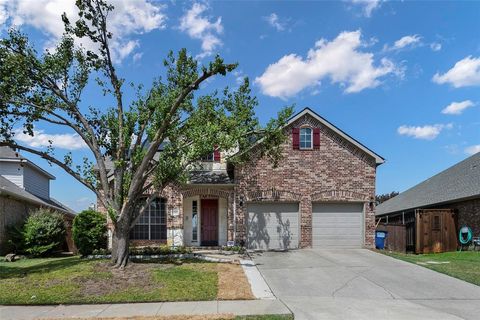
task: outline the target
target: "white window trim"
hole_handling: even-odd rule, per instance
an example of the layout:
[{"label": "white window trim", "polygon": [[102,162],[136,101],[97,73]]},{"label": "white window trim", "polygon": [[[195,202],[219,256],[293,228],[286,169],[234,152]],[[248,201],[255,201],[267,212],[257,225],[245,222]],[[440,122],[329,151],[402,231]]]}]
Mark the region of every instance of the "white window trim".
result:
[{"label": "white window trim", "polygon": [[[299,130],[299,149],[302,150],[313,150],[313,128],[309,126],[301,126]],[[302,129],[310,129],[310,147],[302,147],[301,143]]]},{"label": "white window trim", "polygon": [[[165,199],[160,197],[157,198],[152,201],[159,199],[161,203],[162,199],[164,202],[165,210],[165,214],[166,218],[165,219],[165,223],[153,223],[152,225],[151,216],[151,205],[149,205],[145,212],[142,214],[148,214],[148,221],[144,223],[142,222],[138,222],[138,221],[134,224],[137,225],[148,226],[148,239],[131,239],[134,240],[152,240],[151,237],[151,226],[153,225],[157,226],[158,225],[167,227],[167,221],[168,217],[167,210],[167,204]],[[159,241],[164,240],[166,239],[154,239],[154,241]],[[165,238],[168,238],[168,234],[167,237]]]},{"label": "white window trim", "polygon": [[[192,200],[192,220],[191,218],[192,224],[192,231],[191,229],[192,235],[192,243],[198,243],[199,241],[199,233],[198,229],[199,225],[199,202],[196,198],[195,200]],[[196,227],[194,229],[193,227],[193,202],[196,202],[196,213],[197,223]],[[195,229],[196,233],[196,238],[194,241],[193,236],[194,230]]]}]

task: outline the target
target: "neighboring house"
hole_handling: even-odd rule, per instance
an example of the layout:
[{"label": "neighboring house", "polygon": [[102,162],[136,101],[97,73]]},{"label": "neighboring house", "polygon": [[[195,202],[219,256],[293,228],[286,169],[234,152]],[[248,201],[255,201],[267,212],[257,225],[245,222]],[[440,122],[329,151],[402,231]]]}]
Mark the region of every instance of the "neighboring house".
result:
[{"label": "neighboring house", "polygon": [[75,214],[71,209],[54,199],[50,197],[50,180],[56,179],[55,177],[10,148],[6,147],[0,147],[0,254],[4,254],[6,237],[6,227],[10,225],[15,225],[21,223],[29,214],[33,210],[43,207],[58,211],[64,214],[65,219],[67,226],[67,234],[66,245],[69,251],[75,251],[71,235],[71,223]]},{"label": "neighboring house", "polygon": [[229,163],[224,153],[216,151],[201,160],[203,170],[191,172],[190,181],[185,185],[172,185],[160,192],[147,213],[140,217],[131,232],[131,239],[134,245],[146,245],[162,243],[191,246],[222,246],[229,243],[243,244],[252,249],[279,249],[311,247],[372,247],[374,242],[375,217],[374,206],[376,167],[383,163],[384,159],[312,111],[307,108],[291,118],[285,128],[288,139],[282,146],[282,158],[275,169],[268,160],[257,155],[255,146],[251,151],[251,161],[235,168]]},{"label": "neighboring house", "polygon": [[[418,214],[428,213],[432,215],[430,227],[424,231],[434,234],[435,229],[447,230],[448,229],[435,226],[447,220],[439,215],[453,213],[455,222],[456,228],[448,228],[456,234],[450,236],[456,237],[459,228],[465,225],[471,228],[475,236],[480,236],[480,153],[477,153],[400,194],[377,206],[376,215],[384,223],[406,224],[408,233],[408,224],[412,223],[413,228]],[[407,247],[415,242],[415,231],[407,242]]]}]

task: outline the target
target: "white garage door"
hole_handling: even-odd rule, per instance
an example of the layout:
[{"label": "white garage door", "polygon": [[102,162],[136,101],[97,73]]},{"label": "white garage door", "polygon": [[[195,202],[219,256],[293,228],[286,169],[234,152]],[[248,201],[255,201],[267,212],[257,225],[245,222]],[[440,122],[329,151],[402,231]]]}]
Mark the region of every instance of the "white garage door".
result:
[{"label": "white garage door", "polygon": [[299,207],[298,203],[253,203],[247,205],[247,248],[252,249],[270,250],[275,249],[289,249],[298,247],[299,229]]},{"label": "white garage door", "polygon": [[364,231],[363,204],[359,203],[314,203],[312,207],[312,246],[315,248],[333,248],[337,247],[344,248],[359,248],[363,246],[364,240]]}]

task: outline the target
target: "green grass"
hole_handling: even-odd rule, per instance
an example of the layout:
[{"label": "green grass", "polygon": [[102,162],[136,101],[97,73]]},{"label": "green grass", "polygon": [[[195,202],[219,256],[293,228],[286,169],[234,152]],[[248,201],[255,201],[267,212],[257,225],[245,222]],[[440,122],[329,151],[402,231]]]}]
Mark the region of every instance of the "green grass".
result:
[{"label": "green grass", "polygon": [[[413,254],[406,254],[382,252],[383,253],[398,259],[417,264],[436,271],[480,286],[480,252],[476,251],[463,251],[461,252],[451,252],[432,254],[421,254],[417,255]],[[429,264],[428,261],[437,262],[449,262],[442,264]]]},{"label": "green grass", "polygon": [[105,261],[81,259],[77,257],[33,259],[20,260],[12,263],[0,262],[0,304],[63,304],[82,303],[167,301],[208,300],[216,299],[218,288],[218,282],[216,264],[192,262],[180,265],[166,264],[148,264],[130,263],[126,270],[131,273],[124,274],[119,271],[109,268]]}]

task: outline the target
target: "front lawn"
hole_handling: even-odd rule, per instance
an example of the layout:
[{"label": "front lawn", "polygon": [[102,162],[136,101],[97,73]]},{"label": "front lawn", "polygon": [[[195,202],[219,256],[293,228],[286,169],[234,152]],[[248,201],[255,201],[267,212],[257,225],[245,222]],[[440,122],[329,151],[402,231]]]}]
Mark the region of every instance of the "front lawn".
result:
[{"label": "front lawn", "polygon": [[420,265],[425,267],[448,275],[480,286],[480,252],[476,251],[451,252],[432,254],[410,254],[392,253],[380,251],[381,252],[392,257]]},{"label": "front lawn", "polygon": [[86,260],[75,257],[65,258],[33,259],[20,260],[12,263],[0,262],[0,304],[59,304],[135,302],[213,300],[218,299],[253,299],[248,282],[240,266],[200,262],[186,262],[179,265],[171,263],[130,263],[124,270],[112,269],[107,260]]}]

